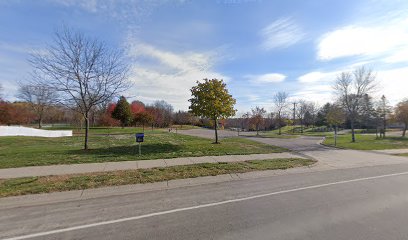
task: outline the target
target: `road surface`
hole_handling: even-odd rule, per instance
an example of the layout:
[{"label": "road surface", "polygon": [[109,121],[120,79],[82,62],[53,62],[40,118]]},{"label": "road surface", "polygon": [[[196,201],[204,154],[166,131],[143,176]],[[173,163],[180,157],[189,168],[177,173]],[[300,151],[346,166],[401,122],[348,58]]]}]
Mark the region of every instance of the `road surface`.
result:
[{"label": "road surface", "polygon": [[[349,150],[337,150],[316,144],[319,138],[305,137],[294,139],[250,138],[257,141],[289,148],[297,152],[319,160],[317,167],[327,167],[322,171],[317,171],[285,174],[260,178],[240,180],[179,188],[120,195],[111,195],[90,199],[57,201],[46,204],[32,196],[32,204],[22,206],[0,205],[0,239],[235,239],[303,239],[317,240],[322,239],[340,240],[357,239],[408,239],[408,229],[405,225],[408,221],[408,158],[398,157],[375,153]],[[210,132],[199,131],[204,135]]]},{"label": "road surface", "polygon": [[63,202],[44,205],[35,205],[31,206],[0,209],[0,239],[180,239],[355,239],[408,239],[408,229],[405,225],[408,221],[408,164],[389,165],[286,175],[181,188],[164,191],[157,191],[76,201]]}]

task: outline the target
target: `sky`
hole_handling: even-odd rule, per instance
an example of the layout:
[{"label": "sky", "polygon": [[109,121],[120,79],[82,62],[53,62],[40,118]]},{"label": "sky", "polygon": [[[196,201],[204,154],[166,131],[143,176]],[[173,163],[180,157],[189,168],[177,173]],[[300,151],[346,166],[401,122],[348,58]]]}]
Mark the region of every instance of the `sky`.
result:
[{"label": "sky", "polygon": [[123,50],[131,68],[129,79],[134,85],[124,94],[130,101],[139,100],[149,104],[156,100],[165,100],[177,110],[188,110],[191,87],[204,78],[216,78],[225,80],[230,93],[237,101],[236,108],[240,112],[245,112],[256,106],[264,107],[268,112],[273,110],[272,96],[279,91],[286,91],[293,101],[304,99],[321,105],[335,100],[332,85],[339,73],[352,70],[363,65],[375,71],[379,86],[373,97],[378,98],[384,94],[392,105],[408,96],[408,0],[290,0],[284,1],[262,0],[59,0],[0,0],[0,82],[5,90],[3,94],[7,100],[15,101],[19,82],[27,80],[32,69],[28,61],[31,53],[45,49],[53,40],[55,32],[63,26],[78,30],[92,38],[97,38],[113,48]]}]

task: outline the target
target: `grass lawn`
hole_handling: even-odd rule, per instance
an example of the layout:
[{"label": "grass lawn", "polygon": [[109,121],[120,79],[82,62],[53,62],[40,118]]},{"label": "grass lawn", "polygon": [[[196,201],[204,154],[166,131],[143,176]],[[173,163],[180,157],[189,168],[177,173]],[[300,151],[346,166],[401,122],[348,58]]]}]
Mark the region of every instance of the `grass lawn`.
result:
[{"label": "grass lawn", "polygon": [[[118,134],[134,134],[138,132],[143,132],[143,129],[140,127],[127,127],[123,128],[119,127],[91,127],[90,130],[89,134],[92,135],[97,135]],[[80,135],[85,134],[85,129],[75,128],[71,126],[61,127],[62,126],[58,126],[56,127],[48,127],[43,129],[46,130],[72,130],[74,135]],[[145,128],[145,132],[154,133],[159,133],[167,131],[169,129],[165,129],[155,128],[152,131],[151,127],[146,126]]]},{"label": "grass lawn", "polygon": [[11,179],[0,179],[0,197],[61,191],[75,190],[119,185],[145,183],[173,180],[174,179],[190,178],[206,176],[212,176],[233,173],[239,173],[263,170],[285,169],[295,167],[311,165],[315,161],[307,159],[293,158],[289,159],[258,160],[252,161],[229,163],[210,163],[160,168],[134,170],[106,172],[87,174],[82,174],[58,176],[34,177]]},{"label": "grass lawn", "polygon": [[408,157],[408,153],[404,153],[400,154],[396,154],[399,156],[404,156]]},{"label": "grass lawn", "polygon": [[153,132],[145,131],[145,141],[142,145],[142,155],[138,156],[138,149],[136,144],[134,135],[129,134],[117,135],[90,135],[90,150],[86,151],[82,150],[84,137],[80,136],[57,138],[25,137],[0,137],[0,168],[62,164],[89,163],[94,162],[123,161],[153,159],[198,156],[231,155],[236,154],[251,154],[281,152],[286,150],[281,148],[268,145],[241,138],[230,138],[221,140],[221,144],[212,144],[212,140],[201,138],[170,133],[161,131]]},{"label": "grass lawn", "polygon": [[271,131],[262,132],[262,135],[265,137],[289,138],[295,138],[301,136],[320,136],[324,137],[325,136],[329,136],[335,134],[332,132],[327,132],[313,131],[317,129],[318,128],[312,129],[314,128],[305,128],[303,129],[303,133],[301,133],[301,129],[300,125],[296,125],[295,127],[295,131],[293,133],[293,126],[286,126],[281,128],[281,131],[282,135],[278,135],[279,131],[280,130],[276,129]]},{"label": "grass lawn", "polygon": [[[337,146],[343,148],[359,150],[376,150],[393,149],[397,149],[408,148],[408,138],[396,137],[388,137],[385,139],[376,139],[376,135],[366,134],[356,134],[356,142],[354,143],[351,142],[351,134],[347,134],[343,135],[339,135],[337,141]],[[327,145],[334,146],[334,136],[330,136],[325,139],[324,144]]]}]

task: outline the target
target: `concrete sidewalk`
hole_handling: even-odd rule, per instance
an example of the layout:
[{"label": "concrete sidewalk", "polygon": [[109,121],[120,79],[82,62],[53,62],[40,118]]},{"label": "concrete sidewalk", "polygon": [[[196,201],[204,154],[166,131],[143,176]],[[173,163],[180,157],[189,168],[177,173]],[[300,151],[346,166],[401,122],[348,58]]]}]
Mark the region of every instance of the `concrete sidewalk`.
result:
[{"label": "concrete sidewalk", "polygon": [[234,155],[214,156],[192,157],[165,159],[131,161],[95,163],[90,163],[66,165],[36,166],[31,167],[13,168],[0,169],[0,179],[15,178],[23,177],[56,175],[75,174],[95,172],[103,172],[119,170],[145,169],[157,167],[164,167],[205,163],[234,162],[253,160],[262,160],[282,158],[304,158],[302,156],[287,152],[282,153],[259,154],[243,155]]}]

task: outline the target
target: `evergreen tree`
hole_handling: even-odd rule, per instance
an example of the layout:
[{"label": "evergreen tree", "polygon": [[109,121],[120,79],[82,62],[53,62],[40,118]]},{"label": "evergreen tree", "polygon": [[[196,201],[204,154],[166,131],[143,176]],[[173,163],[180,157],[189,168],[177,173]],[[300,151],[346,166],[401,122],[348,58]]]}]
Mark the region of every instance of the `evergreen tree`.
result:
[{"label": "evergreen tree", "polygon": [[132,119],[132,114],[130,106],[130,104],[129,104],[124,96],[121,96],[117,103],[115,108],[113,112],[112,113],[112,117],[115,119],[119,120],[121,123],[122,128],[124,128],[127,124],[128,126]]}]

